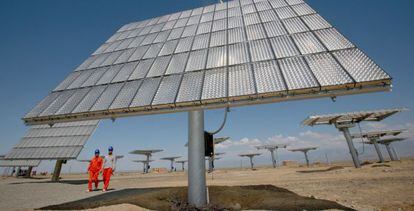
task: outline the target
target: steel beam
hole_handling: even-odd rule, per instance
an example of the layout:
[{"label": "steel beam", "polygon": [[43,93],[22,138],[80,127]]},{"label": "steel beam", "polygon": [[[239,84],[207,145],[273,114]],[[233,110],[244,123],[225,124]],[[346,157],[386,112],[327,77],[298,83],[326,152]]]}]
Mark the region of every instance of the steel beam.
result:
[{"label": "steel beam", "polygon": [[303,151],[303,152],[305,156],[306,164],[308,168],[310,165],[309,159],[308,158],[307,151]]},{"label": "steel beam", "polygon": [[204,110],[196,110],[188,112],[188,165],[188,203],[192,205],[197,207],[201,207],[207,204],[206,176],[205,173],[205,160],[204,155],[205,151],[204,134]]},{"label": "steel beam", "polygon": [[378,155],[379,161],[380,163],[384,163],[385,162],[382,154],[379,147],[378,143],[378,139],[376,138],[371,138],[371,140],[370,140],[373,144]]},{"label": "steel beam", "polygon": [[274,150],[270,150],[272,162],[273,168],[276,168],[277,164],[277,162],[274,155]]},{"label": "steel beam", "polygon": [[59,181],[61,170],[63,162],[63,160],[57,160],[55,166],[54,172],[52,177],[52,181],[56,182]]},{"label": "steel beam", "polygon": [[399,161],[400,161],[400,159],[397,154],[394,147],[392,146],[390,146],[391,149],[393,153],[396,160]]},{"label": "steel beam", "polygon": [[360,168],[361,166],[356,149],[355,149],[351,135],[347,126],[342,127],[337,125],[337,127],[344,135],[348,145],[350,152],[350,153],[352,157],[355,168]]},{"label": "steel beam", "polygon": [[251,169],[254,169],[253,156],[249,156],[250,160]]},{"label": "steel beam", "polygon": [[173,172],[174,170],[174,161],[172,158],[170,165],[170,170],[171,168],[170,172]]},{"label": "steel beam", "polygon": [[390,144],[388,143],[389,144],[385,144],[387,151],[391,160],[391,161],[395,161],[398,160],[394,157],[394,153],[392,152]]}]

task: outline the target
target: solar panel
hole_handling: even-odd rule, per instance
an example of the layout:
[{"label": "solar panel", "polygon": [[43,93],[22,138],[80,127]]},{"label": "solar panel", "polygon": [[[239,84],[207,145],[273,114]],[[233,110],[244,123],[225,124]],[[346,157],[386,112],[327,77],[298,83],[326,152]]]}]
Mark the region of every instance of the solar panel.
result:
[{"label": "solar panel", "polygon": [[5,156],[5,159],[10,159],[23,160],[27,159],[31,160],[68,159],[75,159],[79,154],[86,142],[93,133],[100,121],[94,120],[92,121],[88,121],[64,123],[57,123],[51,127],[48,125],[42,125],[32,126],[17,145]]},{"label": "solar panel", "polygon": [[207,108],[214,108],[283,101],[298,98],[333,96],[374,91],[390,90],[391,77],[306,3],[301,0],[280,0],[238,1],[216,4],[128,24],[123,26],[70,74],[47,96],[24,117],[25,123],[34,124],[89,119],[113,118],[121,116],[171,112],[191,110],[196,106]]},{"label": "solar panel", "polygon": [[387,109],[367,111],[352,112],[346,113],[329,114],[323,115],[317,115],[311,116],[306,119],[302,122],[303,125],[307,125],[309,126],[326,124],[345,123],[357,123],[363,121],[380,121],[390,116],[403,111],[408,110],[404,108],[397,108],[395,109]]},{"label": "solar panel", "polygon": [[318,148],[316,147],[304,147],[306,148],[301,148],[287,149],[290,151],[295,152],[299,151],[303,152],[311,150],[315,150]]},{"label": "solar panel", "polygon": [[132,154],[139,154],[146,155],[155,153],[163,151],[162,149],[152,149],[148,150],[135,150],[129,153]]},{"label": "solar panel", "polygon": [[383,131],[379,131],[365,132],[353,134],[350,136],[353,138],[369,138],[367,139],[374,138],[379,138],[385,136],[396,136],[404,132],[406,130],[387,130]]}]

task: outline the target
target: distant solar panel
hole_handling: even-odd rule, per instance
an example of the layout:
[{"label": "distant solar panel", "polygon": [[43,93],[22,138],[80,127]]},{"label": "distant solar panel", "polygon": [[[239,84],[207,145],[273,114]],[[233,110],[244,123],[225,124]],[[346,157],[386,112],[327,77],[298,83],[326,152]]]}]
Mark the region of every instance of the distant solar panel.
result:
[{"label": "distant solar panel", "polygon": [[38,160],[8,160],[0,159],[0,167],[37,167],[40,163],[42,161]]},{"label": "distant solar panel", "polygon": [[353,134],[350,136],[353,138],[369,138],[367,139],[374,138],[379,138],[385,136],[396,136],[404,132],[406,130],[386,130],[382,131],[379,131],[365,132]]},{"label": "distant solar panel", "polygon": [[112,118],[121,116],[171,112],[191,110],[195,107],[213,108],[273,102],[312,97],[328,97],[361,92],[390,90],[391,77],[322,17],[303,1],[267,0],[241,0],[212,5],[127,24],[123,26],[88,58],[63,80],[52,92],[33,108],[23,119],[29,124],[36,124],[84,119]]},{"label": "distant solar panel", "polygon": [[42,125],[32,126],[19,143],[5,157],[5,159],[16,159],[23,160],[27,159],[42,160],[49,159],[58,160],[75,159],[79,154],[86,142],[93,133],[98,125],[99,121],[95,120],[93,121],[88,121],[65,123],[57,123],[51,127],[48,125]]},{"label": "distant solar panel", "polygon": [[307,125],[309,126],[326,124],[347,123],[358,123],[362,121],[380,121],[390,116],[403,111],[408,110],[404,108],[396,108],[394,109],[387,109],[367,111],[352,112],[346,113],[341,113],[321,115],[316,115],[310,116],[302,122],[303,125]]}]

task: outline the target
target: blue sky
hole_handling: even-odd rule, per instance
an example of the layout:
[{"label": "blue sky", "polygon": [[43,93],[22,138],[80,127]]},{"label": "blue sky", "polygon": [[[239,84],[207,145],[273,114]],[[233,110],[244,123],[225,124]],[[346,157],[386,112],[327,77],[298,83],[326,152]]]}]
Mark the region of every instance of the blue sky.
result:
[{"label": "blue sky", "polygon": [[[40,1],[2,0],[0,4],[0,117],[0,154],[5,154],[16,144],[27,129],[20,118],[29,110],[119,28],[126,23],[207,5],[217,1],[195,0],[107,1],[103,0],[89,1]],[[259,143],[274,142],[287,142],[293,145],[320,145],[321,149],[310,155],[315,160],[323,160],[326,152],[333,159],[349,159],[346,146],[339,133],[333,127],[320,127],[310,128],[300,126],[300,122],[310,114],[314,114],[394,107],[404,107],[413,108],[414,72],[412,71],[414,26],[413,0],[390,1],[386,0],[347,0],[339,1],[317,0],[307,0],[309,4],[360,48],[393,77],[393,91],[388,93],[378,93],[341,97],[334,103],[329,99],[320,99],[244,107],[232,109],[226,126],[220,135],[231,136],[231,141],[219,147],[219,151],[227,152],[223,159],[217,162],[217,166],[240,166],[240,159],[236,157],[236,153],[254,150],[252,146]],[[79,157],[88,158],[96,147],[103,150],[111,144],[117,152],[128,156],[118,164],[121,170],[141,169],[140,165],[130,162],[135,156],[127,154],[130,150],[144,148],[162,148],[166,150],[157,156],[178,155],[186,156],[187,150],[184,146],[187,136],[187,113],[182,113],[126,118],[113,121],[104,120]],[[414,113],[410,111],[391,118],[380,124],[365,124],[362,129],[395,128],[404,127],[410,129],[408,134],[413,136],[414,124]],[[206,129],[214,130],[221,122],[222,110],[206,111]],[[396,144],[397,150],[402,155],[413,155],[412,151],[414,144],[412,140]],[[280,155],[281,159],[292,159],[303,161],[302,154],[283,151]],[[82,171],[86,166],[72,161],[63,170]],[[366,150],[361,157],[376,158],[371,148],[358,145],[359,150]],[[257,158],[257,164],[270,164],[268,154]],[[42,162],[40,169],[52,171],[51,162]],[[169,166],[167,161],[157,161],[153,166]],[[247,165],[247,159],[243,162]]]}]

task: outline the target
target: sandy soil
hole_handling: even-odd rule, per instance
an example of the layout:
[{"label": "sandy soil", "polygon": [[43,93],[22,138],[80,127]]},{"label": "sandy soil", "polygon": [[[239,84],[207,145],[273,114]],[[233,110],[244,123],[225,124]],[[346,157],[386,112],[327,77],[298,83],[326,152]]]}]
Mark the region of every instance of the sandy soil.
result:
[{"label": "sandy soil", "polygon": [[[222,186],[257,185],[268,184],[287,189],[302,196],[328,200],[359,210],[414,210],[414,159],[406,159],[401,162],[389,162],[384,165],[372,164],[363,166],[360,170],[353,168],[350,163],[334,164],[338,166],[327,171],[329,167],[323,166],[294,168],[290,167],[272,168],[259,168],[254,171],[247,169],[223,169],[207,175],[207,185]],[[1,178],[0,183],[0,209],[7,210],[27,210],[79,200],[103,194],[99,191],[86,194],[86,175],[63,175],[63,180],[59,183],[52,183],[47,179],[29,179]],[[116,175],[111,182],[111,187],[115,190],[121,190],[132,188],[174,187],[187,185],[187,176],[184,171],[164,174],[152,174],[128,173]],[[109,207],[102,207],[93,210],[110,210],[114,208],[124,210],[144,210],[134,205],[122,204]]]}]

